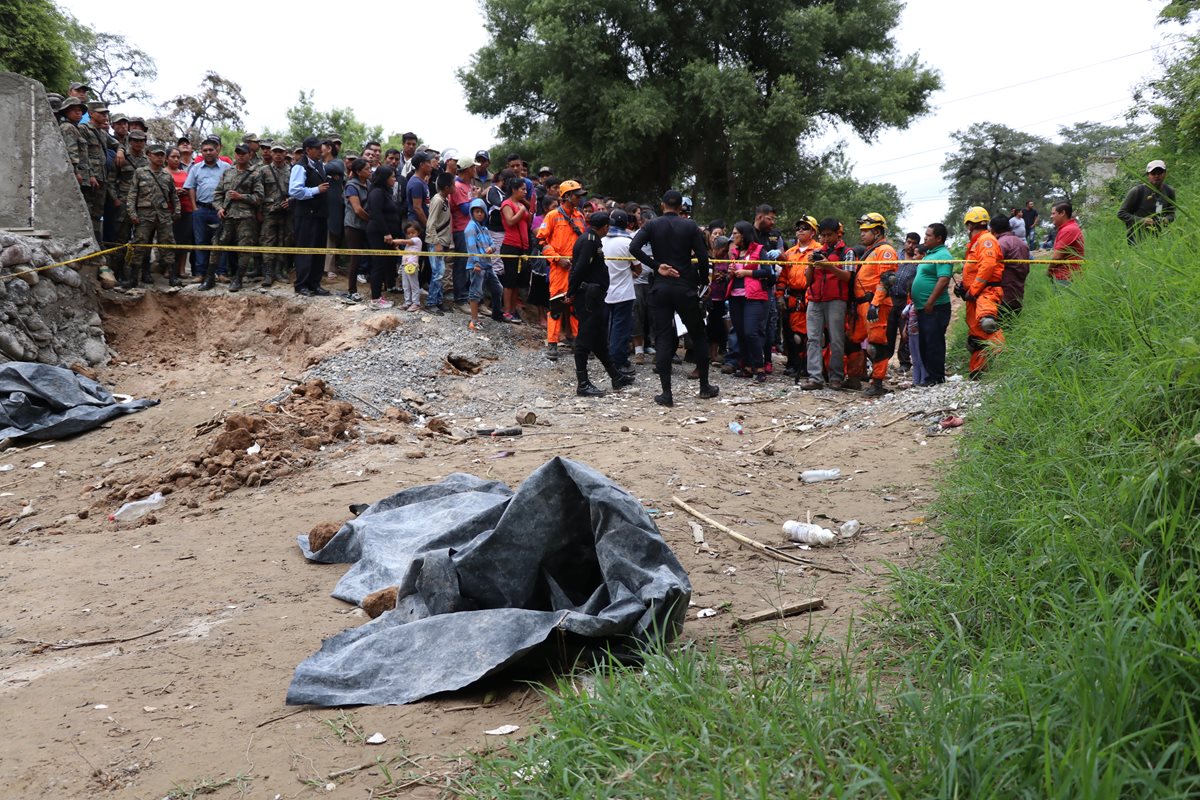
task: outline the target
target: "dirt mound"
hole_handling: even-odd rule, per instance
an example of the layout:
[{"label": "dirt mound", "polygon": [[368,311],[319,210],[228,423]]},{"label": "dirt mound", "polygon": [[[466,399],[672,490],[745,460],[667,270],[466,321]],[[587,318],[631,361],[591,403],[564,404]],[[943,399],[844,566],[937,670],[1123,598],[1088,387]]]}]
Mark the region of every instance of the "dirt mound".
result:
[{"label": "dirt mound", "polygon": [[326,303],[297,302],[289,298],[259,293],[207,296],[185,291],[173,294],[157,292],[126,296],[102,295],[103,326],[110,345],[127,361],[147,361],[173,365],[194,358],[197,352],[212,353],[218,358],[244,353],[279,355],[288,369],[303,369],[399,324],[395,315],[382,315],[362,320],[344,318],[339,307]]},{"label": "dirt mound", "polygon": [[[264,404],[258,412],[222,414],[198,427],[197,435],[207,437],[207,443],[170,468],[158,473],[112,474],[103,481],[111,489],[102,502],[106,504],[138,499],[159,491],[166,495],[182,491],[194,495],[206,494],[208,500],[218,499],[242,487],[258,487],[292,474],[310,465],[316,452],[337,443],[360,438],[359,417],[352,404],[335,399],[325,382],[317,379],[293,386],[291,395],[280,402]],[[186,502],[194,507],[195,499]]]}]

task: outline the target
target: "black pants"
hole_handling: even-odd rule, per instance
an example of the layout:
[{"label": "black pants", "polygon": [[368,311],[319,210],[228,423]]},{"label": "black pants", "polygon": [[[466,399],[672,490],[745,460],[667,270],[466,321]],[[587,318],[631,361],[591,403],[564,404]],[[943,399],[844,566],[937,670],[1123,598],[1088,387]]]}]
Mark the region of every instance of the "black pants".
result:
[{"label": "black pants", "polygon": [[595,355],[598,361],[604,366],[606,373],[611,375],[613,371],[609,355],[607,310],[605,300],[605,292],[598,285],[585,283],[580,286],[574,299],[573,312],[578,320],[578,331],[574,345],[574,356],[577,375],[581,382],[585,379],[589,355]]},{"label": "black pants", "polygon": [[[365,230],[351,227],[345,227],[343,241],[345,248],[350,250],[367,249],[367,240]],[[350,257],[350,266],[348,270],[348,293],[353,294],[357,292],[357,267],[360,257],[356,255]]]},{"label": "black pants", "polygon": [[893,304],[887,322],[887,336],[889,341],[895,343],[898,348],[899,361],[902,367],[911,368],[912,364],[908,346],[907,337],[902,335],[905,331],[905,324],[902,314],[907,302],[906,298],[898,298],[893,296]]},{"label": "black pants", "polygon": [[[325,246],[327,231],[326,217],[310,215],[298,212],[293,221],[295,248],[321,248]],[[295,290],[307,289],[312,292],[319,289],[323,271],[324,257],[310,254],[296,254],[295,259],[296,275],[294,285]]]},{"label": "black pants", "polygon": [[951,319],[951,304],[936,304],[932,313],[927,314],[919,309],[917,314],[918,337],[921,360],[927,375],[927,385],[945,383],[946,341],[946,333]]},{"label": "black pants", "polygon": [[[386,283],[386,288],[390,288],[394,285],[397,257],[393,255],[371,255],[370,281],[371,299],[375,300],[381,297]],[[386,250],[391,249],[384,241],[385,233],[384,229],[373,230],[368,227],[366,234],[368,248],[374,250]]]},{"label": "black pants", "polygon": [[[692,346],[697,353],[708,355],[708,341],[706,329],[700,309],[697,286],[690,285],[679,279],[658,277],[650,289],[648,303],[654,321],[656,365],[663,393],[671,395],[671,372],[676,340],[674,314],[679,315],[692,341]],[[709,358],[696,358],[701,388],[708,386]]]}]

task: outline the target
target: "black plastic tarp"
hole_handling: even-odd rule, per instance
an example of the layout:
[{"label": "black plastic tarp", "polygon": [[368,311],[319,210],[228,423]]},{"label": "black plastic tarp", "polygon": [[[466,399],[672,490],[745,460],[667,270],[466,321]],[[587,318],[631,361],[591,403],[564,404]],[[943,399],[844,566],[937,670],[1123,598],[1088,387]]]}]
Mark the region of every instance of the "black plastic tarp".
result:
[{"label": "black plastic tarp", "polygon": [[583,638],[619,657],[633,657],[651,641],[671,641],[681,629],[691,592],[688,576],[637,499],[589,466],[557,457],[534,471],[514,493],[506,485],[457,472],[437,484],[407,489],[375,503],[345,525],[318,553],[308,549],[308,535],[298,537],[303,554],[312,561],[353,564],[333,591],[334,596],[356,604],[373,591],[399,586],[398,607],[365,624],[334,636],[297,668],[287,695],[288,704],[340,705],[409,703],[439,692],[457,690],[515,663],[558,631]]},{"label": "black plastic tarp", "polygon": [[92,429],[114,418],[157,404],[157,400],[147,399],[118,402],[101,384],[65,368],[37,363],[11,362],[0,365],[0,441],[24,437],[35,440],[61,439]]}]

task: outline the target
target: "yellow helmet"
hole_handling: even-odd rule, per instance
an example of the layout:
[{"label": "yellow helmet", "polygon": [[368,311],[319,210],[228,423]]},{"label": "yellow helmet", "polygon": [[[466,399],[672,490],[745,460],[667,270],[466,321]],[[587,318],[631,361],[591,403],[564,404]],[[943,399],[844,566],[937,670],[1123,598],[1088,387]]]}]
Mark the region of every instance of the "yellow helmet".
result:
[{"label": "yellow helmet", "polygon": [[875,228],[879,228],[886,229],[887,224],[884,216],[878,213],[872,212],[862,216],[858,219],[858,223],[860,230],[867,230]]},{"label": "yellow helmet", "polygon": [[559,193],[561,197],[563,197],[574,192],[583,190],[583,186],[578,182],[574,180],[563,180],[559,186]]},{"label": "yellow helmet", "polygon": [[964,224],[986,224],[990,222],[990,217],[989,212],[984,208],[979,206],[975,206],[968,209],[964,216],[963,220]]},{"label": "yellow helmet", "polygon": [[817,232],[819,225],[815,217],[808,215],[803,215],[795,222],[795,228],[798,229],[802,226],[808,226],[814,233]]}]

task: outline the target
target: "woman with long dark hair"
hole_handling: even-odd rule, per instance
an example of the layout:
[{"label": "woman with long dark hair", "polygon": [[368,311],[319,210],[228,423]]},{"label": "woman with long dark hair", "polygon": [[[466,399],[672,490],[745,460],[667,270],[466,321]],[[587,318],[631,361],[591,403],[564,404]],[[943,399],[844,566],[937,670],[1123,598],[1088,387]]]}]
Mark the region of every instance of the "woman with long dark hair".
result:
[{"label": "woman with long dark hair", "polygon": [[504,230],[504,236],[500,249],[500,255],[512,257],[504,259],[504,271],[501,277],[504,299],[504,318],[507,322],[519,324],[521,320],[518,313],[518,292],[529,287],[530,265],[517,257],[528,254],[530,247],[530,224],[532,216],[527,196],[527,187],[523,179],[513,178],[508,182],[506,198],[500,208]]},{"label": "woman with long dark hair", "polygon": [[[393,196],[393,188],[397,180],[395,172],[390,166],[381,166],[375,170],[367,197],[367,211],[369,218],[366,228],[366,236],[369,248],[375,250],[393,249],[393,238],[401,238],[403,234],[398,206]],[[394,304],[382,297],[385,279],[394,271],[396,255],[372,255],[370,283],[372,308],[381,309],[391,308]]]},{"label": "woman with long dark hair", "polygon": [[[192,225],[193,215],[195,208],[189,193],[182,188],[188,173],[188,164],[183,163],[182,154],[178,147],[170,147],[167,154],[166,164],[174,182],[179,200],[181,212],[179,219],[173,223],[174,240],[177,245],[194,245]],[[169,286],[180,286],[190,250],[174,250],[174,255],[163,254],[164,263],[168,264],[173,259],[175,265],[165,267],[163,272],[168,272]]]},{"label": "woman with long dark hair", "polygon": [[728,298],[732,323],[737,334],[743,369],[743,378],[752,376],[756,382],[764,382],[766,378],[763,359],[769,296],[767,286],[774,273],[770,266],[756,264],[762,257],[763,247],[755,241],[754,227],[747,221],[740,221],[735,224],[729,256],[733,261],[728,274],[730,278]]},{"label": "woman with long dark hair", "polygon": [[[370,217],[366,209],[370,178],[370,168],[366,159],[358,158],[351,163],[349,169],[350,175],[344,190],[345,201],[343,242],[346,249],[358,250],[367,248],[366,228]],[[361,300],[356,283],[358,271],[357,266],[361,257],[356,255],[350,258],[347,295],[350,300],[357,301]]]}]

